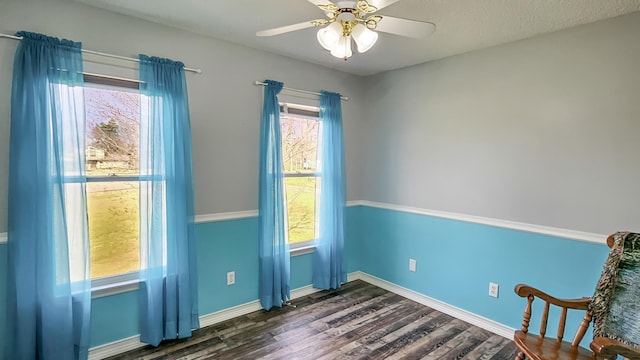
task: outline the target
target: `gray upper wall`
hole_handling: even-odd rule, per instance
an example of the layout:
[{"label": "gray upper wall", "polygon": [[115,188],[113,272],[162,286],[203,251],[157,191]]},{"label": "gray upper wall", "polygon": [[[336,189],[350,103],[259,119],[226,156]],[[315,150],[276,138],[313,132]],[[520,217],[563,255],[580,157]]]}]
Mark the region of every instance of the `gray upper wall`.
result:
[{"label": "gray upper wall", "polygon": [[[633,203],[640,197],[636,179],[640,173],[637,157],[640,152],[640,43],[635,39],[640,31],[639,13],[369,77],[362,78],[72,2],[60,0],[13,0],[3,2],[0,14],[0,32],[11,33],[21,29],[82,41],[85,48],[129,56],[141,53],[172,58],[203,70],[203,75],[188,74],[192,124],[197,215],[257,209],[258,138],[262,91],[251,82],[267,78],[279,80],[292,88],[337,90],[352,99],[343,103],[349,200],[368,200],[605,234],[620,229],[640,230],[640,218],[634,215]],[[16,41],[1,39],[0,44],[0,232],[6,231],[8,154],[11,77]]]},{"label": "gray upper wall", "polygon": [[[255,80],[272,79],[282,81],[288,87],[312,90],[324,89],[342,93],[351,99],[343,104],[343,112],[346,158],[347,164],[358,165],[360,156],[357,138],[364,106],[361,78],[326,68],[259,51],[218,40],[72,2],[56,0],[14,0],[3,2],[0,12],[0,32],[12,34],[21,29],[82,42],[84,48],[121,55],[135,57],[138,53],[166,57],[182,61],[188,66],[203,69],[202,75],[187,73],[193,141],[194,178],[196,198],[196,211],[197,215],[257,209],[259,130],[262,101],[262,88],[252,85]],[[7,230],[8,151],[9,145],[11,77],[17,41],[0,38],[0,233]],[[358,172],[348,166],[348,200],[360,199]]]},{"label": "gray upper wall", "polygon": [[640,230],[640,217],[635,205],[640,196],[640,91],[640,12],[551,34],[423,64],[366,78],[366,126],[362,128],[364,154],[362,196],[368,200],[604,234],[620,230]]}]

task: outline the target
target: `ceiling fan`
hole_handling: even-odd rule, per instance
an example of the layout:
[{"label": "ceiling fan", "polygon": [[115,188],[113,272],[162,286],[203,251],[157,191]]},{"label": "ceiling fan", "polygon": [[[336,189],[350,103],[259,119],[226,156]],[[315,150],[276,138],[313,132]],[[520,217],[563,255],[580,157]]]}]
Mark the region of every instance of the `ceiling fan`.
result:
[{"label": "ceiling fan", "polygon": [[351,38],[356,42],[358,52],[363,53],[369,50],[376,42],[378,38],[378,32],[382,32],[414,38],[423,38],[435,31],[435,23],[411,20],[376,14],[377,11],[400,0],[357,0],[332,2],[328,0],[307,0],[325,12],[327,18],[313,20],[266,30],[258,31],[256,36],[272,36],[316,26],[321,28],[317,33],[318,42],[335,57],[342,58],[346,61],[352,55],[351,44]]}]

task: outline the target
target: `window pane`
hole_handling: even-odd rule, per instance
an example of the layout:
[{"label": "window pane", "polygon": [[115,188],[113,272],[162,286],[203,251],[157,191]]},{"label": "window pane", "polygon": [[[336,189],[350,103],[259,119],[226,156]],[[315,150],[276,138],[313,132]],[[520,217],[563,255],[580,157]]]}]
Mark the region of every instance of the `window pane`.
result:
[{"label": "window pane", "polygon": [[85,88],[86,136],[86,172],[89,177],[101,176],[100,182],[87,182],[87,205],[91,251],[91,272],[92,278],[106,277],[138,270],[140,265],[139,256],[139,183],[135,181],[119,181],[118,176],[136,177],[139,172],[140,95],[138,90],[87,82]]},{"label": "window pane", "polygon": [[138,92],[119,88],[115,89],[107,87],[98,87],[86,86],[85,91],[85,96],[87,147],[86,151],[87,165],[87,175],[131,175],[139,173],[139,130],[140,96]]},{"label": "window pane", "polygon": [[140,262],[139,257],[139,182],[94,182],[85,184],[87,188],[89,228],[91,247],[91,272],[92,278],[106,277],[132,271],[138,271]]},{"label": "window pane", "polygon": [[282,114],[281,117],[282,141],[282,148],[284,171],[287,173],[293,173],[316,172],[316,167],[319,123],[317,119],[294,115]]},{"label": "window pane", "polygon": [[301,242],[315,239],[316,235],[315,230],[316,189],[316,177],[289,177],[285,178],[288,215],[289,237],[289,243]]}]

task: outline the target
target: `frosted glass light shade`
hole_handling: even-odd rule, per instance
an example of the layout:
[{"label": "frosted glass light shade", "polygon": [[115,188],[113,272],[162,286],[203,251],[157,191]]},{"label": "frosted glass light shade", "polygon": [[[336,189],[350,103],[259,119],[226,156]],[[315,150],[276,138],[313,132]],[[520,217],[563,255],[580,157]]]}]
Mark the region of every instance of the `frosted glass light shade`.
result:
[{"label": "frosted glass light shade", "polygon": [[351,36],[347,35],[348,36],[341,36],[338,40],[336,45],[331,51],[331,55],[340,58],[347,58],[352,56],[351,43]]},{"label": "frosted glass light shade", "polygon": [[342,26],[338,22],[334,22],[324,28],[321,28],[317,33],[317,38],[319,43],[327,50],[331,51],[336,45],[339,39],[342,34]]},{"label": "frosted glass light shade", "polygon": [[357,24],[353,29],[351,33],[357,45],[358,52],[363,53],[369,50],[376,42],[378,38],[378,33],[371,30],[367,28],[362,24]]}]

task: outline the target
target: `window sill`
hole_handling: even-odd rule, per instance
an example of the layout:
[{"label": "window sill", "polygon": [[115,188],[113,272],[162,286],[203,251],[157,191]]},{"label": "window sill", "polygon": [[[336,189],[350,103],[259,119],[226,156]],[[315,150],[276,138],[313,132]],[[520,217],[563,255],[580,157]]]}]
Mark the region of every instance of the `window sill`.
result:
[{"label": "window sill", "polygon": [[292,257],[304,255],[308,254],[313,253],[315,249],[315,245],[306,245],[308,246],[304,246],[293,248],[295,249],[290,249],[290,256]]},{"label": "window sill", "polygon": [[137,270],[128,273],[102,278],[92,280],[92,284],[91,295],[92,299],[115,295],[133,291],[139,289],[139,278]]},{"label": "window sill", "polygon": [[139,289],[139,280],[133,280],[131,281],[111,284],[98,287],[92,287],[91,294],[92,299],[110,296],[128,292],[134,291]]}]

